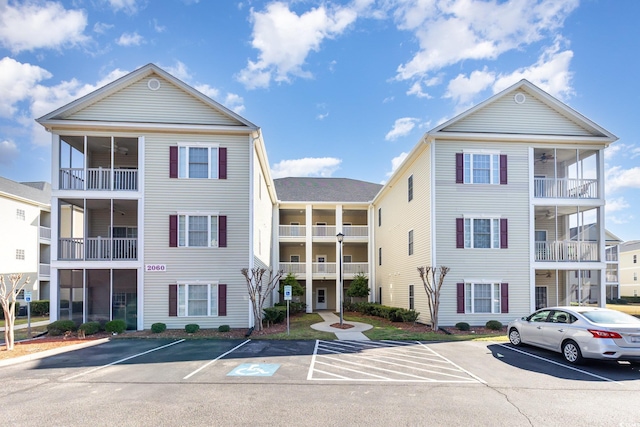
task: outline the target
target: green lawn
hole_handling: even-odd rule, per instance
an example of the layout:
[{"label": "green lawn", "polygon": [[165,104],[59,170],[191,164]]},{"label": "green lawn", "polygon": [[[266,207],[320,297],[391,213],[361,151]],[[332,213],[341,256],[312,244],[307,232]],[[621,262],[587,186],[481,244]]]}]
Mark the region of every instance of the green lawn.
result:
[{"label": "green lawn", "polygon": [[[32,316],[31,319],[31,323],[32,323],[49,320],[49,316],[42,316],[36,317]],[[15,325],[28,324],[27,320],[28,321],[27,317],[21,317],[15,319]],[[1,318],[0,323],[0,327],[5,327],[5,320]]]},{"label": "green lawn", "polygon": [[640,316],[640,305],[638,304],[606,304],[607,308],[619,311],[636,316]]},{"label": "green lawn", "polygon": [[331,340],[336,339],[335,334],[326,332],[318,331],[311,328],[312,324],[318,323],[323,321],[321,317],[316,313],[310,313],[290,318],[290,326],[288,335],[286,331],[282,333],[258,336],[251,338],[254,339],[294,340],[313,340],[317,339],[322,340]]}]

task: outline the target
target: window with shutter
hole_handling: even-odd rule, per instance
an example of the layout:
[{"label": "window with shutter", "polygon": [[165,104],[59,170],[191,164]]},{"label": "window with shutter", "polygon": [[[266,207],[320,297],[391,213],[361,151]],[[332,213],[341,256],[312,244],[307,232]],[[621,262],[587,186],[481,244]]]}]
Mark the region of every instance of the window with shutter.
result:
[{"label": "window with shutter", "polygon": [[195,215],[187,214],[180,214],[176,215],[171,215],[169,228],[170,232],[170,247],[226,247],[227,243],[227,217],[222,215],[212,214]]},{"label": "window with shutter", "polygon": [[170,147],[170,178],[193,179],[227,179],[227,147],[219,147],[215,144],[211,145],[203,144],[191,145],[179,144],[178,146]]},{"label": "window with shutter", "polygon": [[506,218],[476,218],[466,217],[464,218],[456,218],[456,248],[491,248],[495,249],[499,248],[504,249],[508,248],[508,222]]},{"label": "window with shutter", "polygon": [[466,152],[464,153],[456,153],[456,183],[461,184],[478,184],[507,185],[507,156],[498,154],[470,153]]}]

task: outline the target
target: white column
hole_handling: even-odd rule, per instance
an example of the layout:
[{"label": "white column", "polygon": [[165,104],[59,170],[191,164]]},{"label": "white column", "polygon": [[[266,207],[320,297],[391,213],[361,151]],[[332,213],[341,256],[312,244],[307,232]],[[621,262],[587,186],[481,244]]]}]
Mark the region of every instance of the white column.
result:
[{"label": "white column", "polygon": [[[336,311],[340,311],[341,295],[340,293],[344,290],[341,288],[342,284],[340,274],[341,276],[340,263],[341,263],[340,254],[340,243],[338,243],[336,238],[335,254],[336,254],[336,296]],[[339,233],[343,233],[343,214],[342,205],[336,205],[335,214],[336,231],[336,235]],[[342,275],[344,275],[343,271]]]},{"label": "white column", "polygon": [[313,209],[312,205],[306,205],[305,218],[305,267],[306,275],[305,273],[306,291],[306,312],[309,313],[313,312],[313,275],[312,268],[313,258],[312,235],[312,231]]}]

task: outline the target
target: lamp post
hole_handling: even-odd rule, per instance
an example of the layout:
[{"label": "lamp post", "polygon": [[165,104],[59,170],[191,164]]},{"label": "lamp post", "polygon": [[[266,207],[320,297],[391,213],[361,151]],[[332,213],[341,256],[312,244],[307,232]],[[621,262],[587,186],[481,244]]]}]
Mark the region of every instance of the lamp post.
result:
[{"label": "lamp post", "polygon": [[343,263],[342,250],[344,234],[339,232],[336,236],[337,240],[340,245],[339,252],[339,276],[340,290],[339,288],[340,296],[340,326],[343,327],[343,272],[342,274],[343,267]]}]

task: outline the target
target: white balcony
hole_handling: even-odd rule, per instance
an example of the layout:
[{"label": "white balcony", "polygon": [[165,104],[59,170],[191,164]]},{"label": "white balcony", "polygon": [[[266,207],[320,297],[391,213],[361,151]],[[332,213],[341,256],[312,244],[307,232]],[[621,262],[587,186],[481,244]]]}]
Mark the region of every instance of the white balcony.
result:
[{"label": "white balcony", "polygon": [[50,241],[51,239],[51,228],[42,226],[40,226],[39,229],[39,234],[41,241]]},{"label": "white balcony", "polygon": [[337,231],[337,227],[333,225],[313,225],[312,228],[312,237],[329,238],[336,239]]},{"label": "white balcony", "polygon": [[301,275],[306,274],[306,264],[298,262],[279,262],[280,267],[286,275],[290,273],[297,275]]},{"label": "white balcony", "polygon": [[95,238],[66,238],[60,239],[59,248],[59,260],[137,260],[137,238],[109,238],[97,237]]},{"label": "white balcony", "polygon": [[39,269],[38,273],[40,278],[46,278],[50,277],[50,264],[44,263],[40,263],[39,265]]},{"label": "white balcony", "polygon": [[535,260],[549,262],[595,262],[599,261],[599,253],[598,242],[592,241],[535,241]]},{"label": "white balcony", "polygon": [[368,238],[368,226],[364,225],[344,225],[343,228],[343,233],[346,239],[352,237],[358,238]]},{"label": "white balcony", "polygon": [[87,168],[85,181],[85,170],[82,168],[64,168],[60,169],[59,188],[63,190],[105,190],[128,191],[137,191],[138,185],[138,169],[120,169],[100,168]]},{"label": "white balcony", "polygon": [[[339,267],[337,263],[333,263],[321,262],[323,263],[314,262],[312,265],[312,272],[314,276],[330,277],[337,278]],[[368,262],[354,262],[352,263],[343,263],[343,274],[345,278],[351,278],[360,273],[368,274]],[[297,275],[299,279],[304,278],[305,277],[300,277],[306,274],[306,263],[284,262],[279,262],[280,268],[284,271],[285,275],[289,273]]]},{"label": "white balcony", "polygon": [[598,197],[597,180],[593,179],[554,178],[534,178],[534,196],[537,198],[558,198],[581,199],[590,199]]},{"label": "white balcony", "polygon": [[279,238],[291,238],[306,237],[306,226],[302,225],[279,225]]}]

